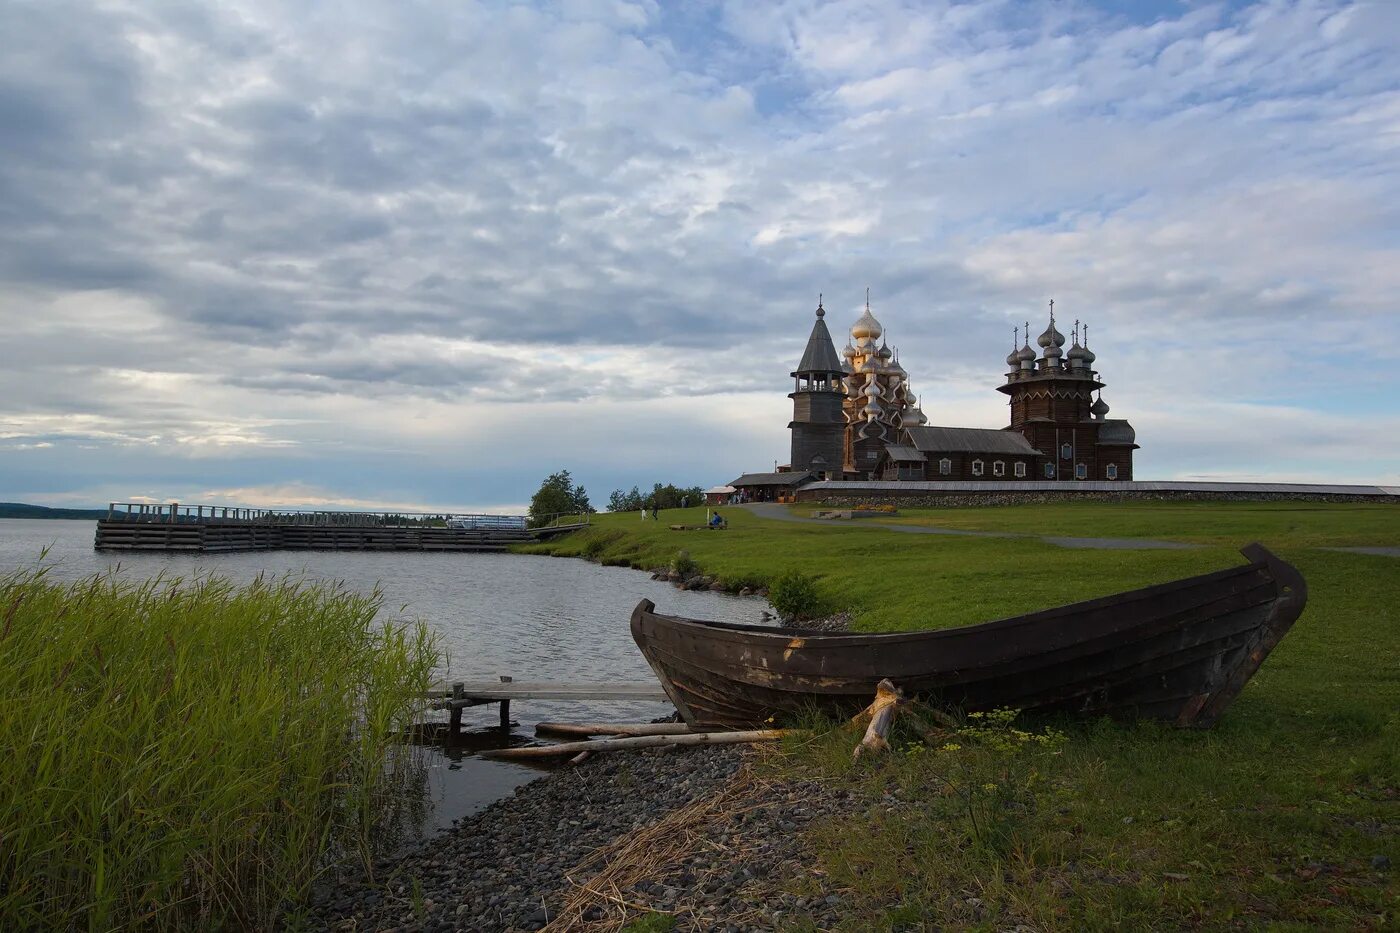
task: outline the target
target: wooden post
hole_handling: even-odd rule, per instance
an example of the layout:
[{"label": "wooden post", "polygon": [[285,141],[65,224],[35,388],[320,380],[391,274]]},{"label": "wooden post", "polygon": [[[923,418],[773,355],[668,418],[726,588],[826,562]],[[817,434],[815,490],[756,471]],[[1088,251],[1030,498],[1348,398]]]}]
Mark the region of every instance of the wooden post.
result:
[{"label": "wooden post", "polygon": [[[510,714],[510,702],[507,698],[500,701],[500,728],[504,731],[509,731],[511,725]],[[502,675],[499,680],[503,683],[508,683],[512,682],[513,678],[509,676]]]},{"label": "wooden post", "polygon": [[[463,706],[454,703],[451,707],[450,712],[450,734],[455,736],[460,732]],[[456,682],[452,684],[452,699],[459,700],[463,698],[464,688],[464,683],[460,682]]]},{"label": "wooden post", "polygon": [[179,505],[176,501],[175,502],[170,503],[170,515],[169,522],[173,524],[176,522]]}]

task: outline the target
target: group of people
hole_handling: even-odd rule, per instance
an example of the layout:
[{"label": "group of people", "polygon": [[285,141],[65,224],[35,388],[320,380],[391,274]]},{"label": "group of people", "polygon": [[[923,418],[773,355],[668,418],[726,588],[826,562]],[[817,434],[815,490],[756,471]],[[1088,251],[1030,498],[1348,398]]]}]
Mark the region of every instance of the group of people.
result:
[{"label": "group of people", "polygon": [[[727,520],[718,513],[718,509],[708,513],[706,524],[710,529],[727,528]],[[640,510],[641,519],[645,521],[649,518],[654,521],[659,520],[659,507],[654,500],[649,508],[644,505]],[[680,505],[681,509],[688,507],[688,498],[682,497]]]}]

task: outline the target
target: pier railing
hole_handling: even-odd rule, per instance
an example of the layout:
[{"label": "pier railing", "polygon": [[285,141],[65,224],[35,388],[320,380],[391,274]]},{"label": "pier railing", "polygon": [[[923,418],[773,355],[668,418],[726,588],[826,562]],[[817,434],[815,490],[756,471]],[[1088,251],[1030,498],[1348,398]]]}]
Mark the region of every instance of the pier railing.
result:
[{"label": "pier railing", "polygon": [[[351,511],[284,508],[268,509],[221,505],[162,503],[111,502],[106,517],[107,521],[171,524],[200,523],[356,527],[379,526],[404,527],[454,527],[466,529],[484,529],[527,528],[527,516],[475,513],[392,511]],[[590,524],[590,513],[558,513],[540,517],[531,527],[565,528]]]}]

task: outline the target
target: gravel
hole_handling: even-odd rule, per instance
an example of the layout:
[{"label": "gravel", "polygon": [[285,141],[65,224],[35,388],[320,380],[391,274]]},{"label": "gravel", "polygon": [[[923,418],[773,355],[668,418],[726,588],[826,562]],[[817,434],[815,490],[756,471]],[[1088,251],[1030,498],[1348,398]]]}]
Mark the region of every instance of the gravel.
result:
[{"label": "gravel", "polygon": [[[323,930],[484,931],[535,931],[552,919],[574,889],[564,876],[596,849],[663,818],[668,812],[724,788],[752,751],[736,747],[604,754],[517,789],[516,793],[399,856],[376,864],[375,879],[348,877],[324,886],[312,912],[310,928]],[[851,797],[809,781],[755,785],[761,796],[708,823],[703,834],[678,862],[657,865],[653,875],[623,894],[633,904],[677,913],[679,930],[765,929],[798,916],[809,916],[819,929],[829,925],[841,908],[841,893],[797,881],[812,874],[810,854],[803,842],[803,830],[814,821],[852,806]],[[607,902],[585,914],[588,921],[617,916],[617,906]]]}]

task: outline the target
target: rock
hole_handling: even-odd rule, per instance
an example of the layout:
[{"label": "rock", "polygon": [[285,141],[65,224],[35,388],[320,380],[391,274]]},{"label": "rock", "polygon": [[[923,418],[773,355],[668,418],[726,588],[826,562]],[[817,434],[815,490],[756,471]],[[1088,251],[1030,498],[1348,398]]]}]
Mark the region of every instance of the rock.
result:
[{"label": "rock", "polygon": [[739,590],[738,595],[742,597],[747,597],[753,595],[753,591],[748,587],[744,587]]},{"label": "rock", "polygon": [[1370,863],[1372,868],[1378,870],[1388,870],[1391,866],[1391,859],[1387,856],[1383,854],[1377,854],[1371,857]]},{"label": "rock", "polygon": [[715,581],[709,585],[709,590],[714,591],[725,591],[726,587],[721,582]]}]

